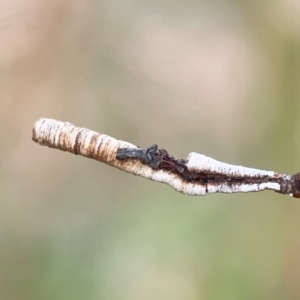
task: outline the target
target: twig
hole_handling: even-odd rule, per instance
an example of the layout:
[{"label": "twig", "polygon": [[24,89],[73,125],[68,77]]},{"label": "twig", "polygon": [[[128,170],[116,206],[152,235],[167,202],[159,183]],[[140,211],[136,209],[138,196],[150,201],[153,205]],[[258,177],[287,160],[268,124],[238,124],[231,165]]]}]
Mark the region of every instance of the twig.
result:
[{"label": "twig", "polygon": [[166,150],[159,150],[156,144],[147,148],[139,148],[134,145],[127,142],[115,139],[107,135],[98,133],[84,128],[80,128],[66,122],[62,122],[50,119],[40,119],[34,124],[32,140],[40,144],[97,160],[132,174],[137,175],[151,180],[168,184],[181,193],[189,195],[204,195],[207,193],[219,193],[256,192],[264,190],[271,190],[283,194],[289,194],[299,198],[300,196],[300,173],[291,176],[283,174],[279,174],[272,171],[266,171],[223,163],[206,156],[192,152],[188,156],[187,160],[177,159],[168,154]]}]

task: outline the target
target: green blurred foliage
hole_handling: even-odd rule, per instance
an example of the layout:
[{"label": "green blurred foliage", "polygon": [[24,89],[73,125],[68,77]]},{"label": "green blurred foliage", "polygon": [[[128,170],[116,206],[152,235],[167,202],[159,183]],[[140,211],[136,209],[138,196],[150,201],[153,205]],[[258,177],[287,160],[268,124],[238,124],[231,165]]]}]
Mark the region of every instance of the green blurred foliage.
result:
[{"label": "green blurred foliage", "polygon": [[300,259],[300,236],[299,200],[268,192],[255,194],[215,195],[194,198],[179,194],[166,186],[129,175],[93,161],[36,145],[31,140],[31,130],[35,121],[41,117],[54,118],[98,131],[145,147],[155,143],[177,157],[185,158],[190,151],[196,151],[226,162],[292,174],[299,172],[300,128],[299,118],[300,74],[300,6],[298,0],[264,1],[99,1],[89,0],[41,2],[37,1],[1,0],[0,5],[0,85],[1,89],[0,132],[1,139],[0,190],[0,299],[10,300],[21,299],[144,299],[223,299],[299,299]]}]

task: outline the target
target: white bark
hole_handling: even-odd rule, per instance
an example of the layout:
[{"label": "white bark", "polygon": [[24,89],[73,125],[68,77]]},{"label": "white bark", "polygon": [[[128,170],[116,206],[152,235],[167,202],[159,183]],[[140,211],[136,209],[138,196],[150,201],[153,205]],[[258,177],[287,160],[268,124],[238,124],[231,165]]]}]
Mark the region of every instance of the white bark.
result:
[{"label": "white bark", "polygon": [[[151,180],[168,184],[177,191],[189,195],[204,195],[207,193],[225,193],[248,192],[256,192],[264,190],[269,190],[280,191],[280,184],[274,181],[279,178],[290,179],[288,176],[275,173],[272,171],[266,171],[223,163],[206,156],[192,152],[188,156],[186,167],[189,172],[200,173],[207,173],[211,175],[222,175],[226,176],[227,180],[223,182],[212,182],[208,179],[207,183],[195,182],[189,182],[184,179],[178,174],[162,169],[156,170],[142,163],[137,159],[116,160],[116,153],[119,148],[137,148],[135,145],[121,140],[118,140],[107,135],[98,133],[84,128],[80,128],[66,122],[62,122],[50,119],[40,119],[35,124],[33,131],[33,140],[39,144],[80,155],[97,160],[119,169]],[[236,183],[233,181],[238,178],[240,179],[247,178],[253,178],[253,182],[243,183],[243,181]],[[255,183],[255,179],[264,178],[265,182]]]}]

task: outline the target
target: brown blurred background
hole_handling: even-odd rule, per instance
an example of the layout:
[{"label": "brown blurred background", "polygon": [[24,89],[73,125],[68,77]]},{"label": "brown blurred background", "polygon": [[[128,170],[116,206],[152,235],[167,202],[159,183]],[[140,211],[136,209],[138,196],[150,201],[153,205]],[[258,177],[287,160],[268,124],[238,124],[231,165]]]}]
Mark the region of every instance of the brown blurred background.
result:
[{"label": "brown blurred background", "polygon": [[226,162],[292,174],[300,171],[300,0],[259,1],[211,0],[191,1],[80,0],[74,1],[0,0],[0,138],[0,300],[67,299],[126,299],[131,300],[176,299],[300,299],[300,200],[270,192],[228,195],[219,194],[202,197],[189,197],[177,193],[167,186],[130,175],[91,160],[39,146],[31,141],[31,129],[38,118],[47,117],[69,122],[145,147],[155,143],[177,157],[186,158],[189,152],[195,151]]}]

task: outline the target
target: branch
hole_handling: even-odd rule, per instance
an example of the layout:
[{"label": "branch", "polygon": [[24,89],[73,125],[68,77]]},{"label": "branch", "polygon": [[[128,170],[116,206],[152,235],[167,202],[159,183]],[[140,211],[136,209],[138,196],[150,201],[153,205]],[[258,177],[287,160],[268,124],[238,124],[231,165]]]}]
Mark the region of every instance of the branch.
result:
[{"label": "branch", "polygon": [[283,194],[289,194],[300,199],[300,173],[291,176],[283,174],[279,174],[272,171],[266,171],[223,163],[206,156],[192,152],[188,156],[187,160],[178,159],[170,155],[166,150],[160,149],[156,145],[146,148],[140,148],[127,142],[115,139],[107,135],[98,133],[87,129],[78,127],[66,122],[62,122],[50,119],[40,119],[34,124],[32,140],[39,144],[97,160],[119,169],[151,180],[168,184],[177,191],[189,195],[204,195],[207,193],[219,193],[256,192],[264,190],[271,190]]}]

